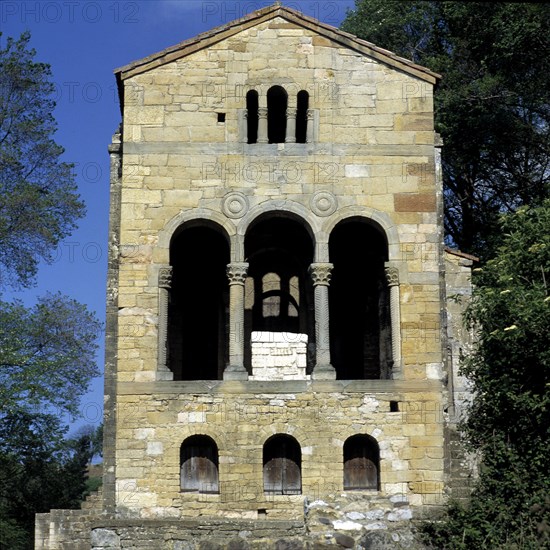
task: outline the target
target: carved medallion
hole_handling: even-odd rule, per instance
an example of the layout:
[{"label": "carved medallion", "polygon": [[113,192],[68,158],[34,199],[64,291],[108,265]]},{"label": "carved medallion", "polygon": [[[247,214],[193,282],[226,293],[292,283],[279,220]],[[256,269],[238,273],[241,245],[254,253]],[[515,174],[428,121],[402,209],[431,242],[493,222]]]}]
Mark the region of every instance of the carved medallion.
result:
[{"label": "carved medallion", "polygon": [[225,196],[222,202],[222,212],[228,217],[234,219],[241,218],[247,213],[249,206],[248,198],[244,194],[237,192],[231,192]]},{"label": "carved medallion", "polygon": [[337,209],[338,204],[336,198],[331,192],[321,191],[312,196],[310,203],[311,208],[314,213],[318,216],[322,217],[326,217],[332,215]]}]

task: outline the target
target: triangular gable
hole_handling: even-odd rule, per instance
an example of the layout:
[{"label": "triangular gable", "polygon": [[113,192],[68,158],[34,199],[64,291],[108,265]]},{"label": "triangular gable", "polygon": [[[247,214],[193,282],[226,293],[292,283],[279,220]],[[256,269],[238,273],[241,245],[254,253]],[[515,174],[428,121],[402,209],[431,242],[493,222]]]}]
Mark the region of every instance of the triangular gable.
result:
[{"label": "triangular gable", "polygon": [[439,79],[440,75],[380,47],[301,13],[293,9],[276,4],[271,6],[255,11],[241,18],[203,33],[157,53],[114,70],[119,86],[123,80],[179,59],[233,36],[243,31],[267,21],[280,17],[299,26],[310,30],[328,39],[411,75],[433,84]]}]

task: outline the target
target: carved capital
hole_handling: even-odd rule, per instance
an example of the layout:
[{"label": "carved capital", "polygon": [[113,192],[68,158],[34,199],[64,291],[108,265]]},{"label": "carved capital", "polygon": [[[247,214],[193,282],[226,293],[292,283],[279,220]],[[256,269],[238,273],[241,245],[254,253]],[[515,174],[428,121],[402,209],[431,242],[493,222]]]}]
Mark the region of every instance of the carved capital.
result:
[{"label": "carved capital", "polygon": [[248,270],[249,264],[245,262],[235,262],[227,265],[226,273],[229,279],[229,285],[244,285]]},{"label": "carved capital", "polygon": [[171,287],[173,270],[171,266],[167,267],[160,268],[159,272],[159,276],[158,283],[160,288],[170,289]]},{"label": "carved capital", "polygon": [[307,112],[307,120],[313,120],[314,118],[314,110],[312,109],[308,109]]},{"label": "carved capital", "polygon": [[399,272],[397,268],[395,267],[385,267],[385,274],[388,286],[390,287],[399,285]]},{"label": "carved capital", "polygon": [[320,285],[323,286],[329,286],[331,277],[331,272],[333,268],[333,263],[314,263],[310,265],[309,271],[311,275],[313,281],[313,285],[316,286]]},{"label": "carved capital", "polygon": [[268,113],[268,109],[263,107],[259,107],[261,108],[258,108],[258,115],[259,119],[267,119]]},{"label": "carved capital", "polygon": [[287,108],[286,113],[286,117],[291,119],[295,119],[297,115],[297,109],[295,108]]}]

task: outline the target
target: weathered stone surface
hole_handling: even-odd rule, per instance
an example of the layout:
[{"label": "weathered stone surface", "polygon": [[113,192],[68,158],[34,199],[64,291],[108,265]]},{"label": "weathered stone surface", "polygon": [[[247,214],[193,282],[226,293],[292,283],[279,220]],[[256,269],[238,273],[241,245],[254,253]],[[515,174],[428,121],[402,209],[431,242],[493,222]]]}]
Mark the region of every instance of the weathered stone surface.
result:
[{"label": "weathered stone surface", "polygon": [[92,546],[102,548],[119,548],[120,543],[120,539],[116,532],[112,530],[104,529],[93,529],[91,536],[91,542]]},{"label": "weathered stone surface", "polygon": [[345,534],[337,533],[334,536],[335,541],[342,547],[347,548],[352,548],[354,547],[356,542],[354,538]]},{"label": "weathered stone surface", "polygon": [[399,193],[394,196],[395,212],[428,212],[435,211],[436,207],[436,199],[434,195],[427,193],[409,193],[401,194]]}]

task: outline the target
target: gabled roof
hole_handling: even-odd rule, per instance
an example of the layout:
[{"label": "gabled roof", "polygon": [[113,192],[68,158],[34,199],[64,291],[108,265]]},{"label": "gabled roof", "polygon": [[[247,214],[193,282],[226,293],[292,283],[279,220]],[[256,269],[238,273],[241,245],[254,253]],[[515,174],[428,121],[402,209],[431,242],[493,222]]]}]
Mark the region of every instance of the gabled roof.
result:
[{"label": "gabled roof", "polygon": [[155,54],[116,69],[115,73],[119,87],[125,79],[134,76],[184,57],[267,21],[280,17],[299,26],[310,30],[328,39],[430,83],[434,85],[441,76],[426,68],[346,32],[307,16],[296,10],[276,4],[257,10],[241,18],[198,35]]}]

